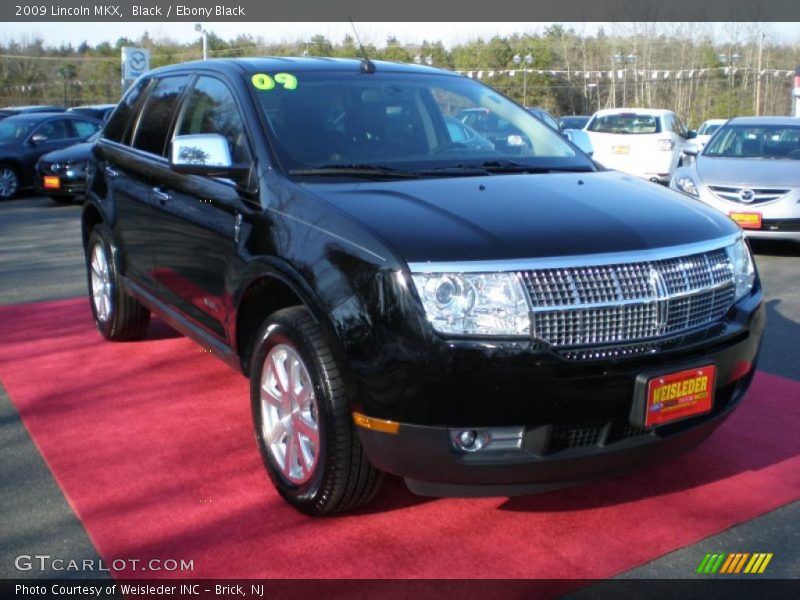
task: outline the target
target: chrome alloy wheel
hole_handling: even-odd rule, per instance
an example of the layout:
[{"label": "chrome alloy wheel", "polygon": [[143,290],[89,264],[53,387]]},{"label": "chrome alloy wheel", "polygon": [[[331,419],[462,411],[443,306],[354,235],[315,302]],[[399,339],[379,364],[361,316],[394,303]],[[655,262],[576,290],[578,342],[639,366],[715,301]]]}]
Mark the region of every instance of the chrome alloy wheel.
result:
[{"label": "chrome alloy wheel", "polygon": [[110,268],[107,255],[104,246],[100,243],[96,243],[92,249],[91,262],[91,281],[93,301],[97,317],[101,322],[105,322],[109,317],[112,307],[112,289]]},{"label": "chrome alloy wheel", "polygon": [[0,170],[0,198],[11,198],[16,193],[19,184],[17,176],[14,170],[9,167],[2,167]]},{"label": "chrome alloy wheel", "polygon": [[260,390],[262,434],[272,457],[284,476],[292,483],[299,484],[307,482],[315,472],[320,452],[318,409],[310,375],[302,359],[294,348],[285,344],[278,344],[269,350],[263,365]]}]

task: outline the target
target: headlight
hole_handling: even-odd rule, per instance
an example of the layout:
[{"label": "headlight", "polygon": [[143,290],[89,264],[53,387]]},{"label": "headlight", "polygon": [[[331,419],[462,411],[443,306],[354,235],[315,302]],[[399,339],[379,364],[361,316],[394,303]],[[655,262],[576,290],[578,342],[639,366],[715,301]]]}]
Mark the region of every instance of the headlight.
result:
[{"label": "headlight", "polygon": [[412,276],[429,321],[437,332],[446,334],[469,335],[527,336],[530,332],[529,310],[522,284],[514,273],[417,273]]},{"label": "headlight", "polygon": [[726,248],[727,252],[734,270],[735,292],[735,297],[737,301],[751,292],[755,281],[755,268],[751,253],[743,238],[740,238],[737,242]]},{"label": "headlight", "polygon": [[699,197],[699,193],[697,189],[696,185],[692,178],[685,176],[677,176],[674,181],[676,189],[684,193],[695,197]]},{"label": "headlight", "polygon": [[87,165],[87,161],[81,161],[77,162],[69,162],[68,167],[67,173],[71,175],[72,174],[77,174],[85,171]]}]

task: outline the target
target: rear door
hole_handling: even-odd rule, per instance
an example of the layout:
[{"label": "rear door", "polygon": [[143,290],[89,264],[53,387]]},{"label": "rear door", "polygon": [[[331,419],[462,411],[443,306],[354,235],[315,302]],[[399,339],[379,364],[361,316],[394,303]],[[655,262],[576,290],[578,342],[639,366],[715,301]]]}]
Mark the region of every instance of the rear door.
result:
[{"label": "rear door", "polygon": [[[204,176],[175,173],[163,162],[153,168],[152,193],[157,214],[152,226],[152,246],[158,295],[218,339],[227,342],[225,321],[233,313],[232,298],[226,285],[236,267],[238,244],[245,214],[255,209],[254,187],[248,175],[237,181]],[[241,111],[235,95],[227,83],[216,76],[200,75],[186,96],[174,129],[174,135],[217,134],[226,138],[233,163],[252,164],[252,154]]]},{"label": "rear door", "polygon": [[114,237],[121,249],[123,274],[151,292],[155,289],[151,245],[151,231],[153,216],[151,173],[157,166],[166,164],[164,152],[170,124],[179,100],[189,81],[188,75],[174,75],[152,80],[124,100],[112,117],[104,131],[104,136],[114,142],[102,144],[101,151],[104,159],[99,176],[105,184],[105,192],[113,196],[115,210]]}]

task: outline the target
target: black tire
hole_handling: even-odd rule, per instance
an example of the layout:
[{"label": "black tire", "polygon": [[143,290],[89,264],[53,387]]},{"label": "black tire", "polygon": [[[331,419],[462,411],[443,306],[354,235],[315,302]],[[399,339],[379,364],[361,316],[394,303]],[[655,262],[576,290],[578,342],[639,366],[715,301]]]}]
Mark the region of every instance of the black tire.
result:
[{"label": "black tire", "polygon": [[[370,501],[378,491],[382,480],[382,473],[373,467],[364,452],[352,419],[343,381],[332,352],[325,340],[321,330],[304,307],[290,307],[276,312],[264,323],[254,344],[250,373],[252,411],[256,438],[263,462],[274,485],[284,499],[302,513],[314,516],[320,516],[353,509]],[[319,439],[315,465],[306,473],[307,481],[295,482],[288,478],[270,449],[265,434],[261,396],[262,380],[266,360],[273,348],[277,351],[288,346],[301,360],[308,374],[314,394],[316,423]]]},{"label": "black tire", "polygon": [[74,203],[76,197],[72,195],[51,195],[50,198],[56,203],[61,205],[70,204]]},{"label": "black tire", "polygon": [[12,199],[19,191],[20,185],[19,171],[11,165],[0,163],[0,200]]},{"label": "black tire", "polygon": [[[120,283],[118,272],[119,253],[114,245],[112,236],[108,228],[102,224],[94,227],[90,234],[86,252],[87,277],[91,307],[96,326],[103,337],[110,341],[123,341],[139,339],[145,334],[150,320],[150,311],[135,299],[127,294]],[[106,292],[108,301],[104,311],[95,299],[95,293],[99,288],[95,289],[92,264],[95,248],[104,253],[108,267]]]}]

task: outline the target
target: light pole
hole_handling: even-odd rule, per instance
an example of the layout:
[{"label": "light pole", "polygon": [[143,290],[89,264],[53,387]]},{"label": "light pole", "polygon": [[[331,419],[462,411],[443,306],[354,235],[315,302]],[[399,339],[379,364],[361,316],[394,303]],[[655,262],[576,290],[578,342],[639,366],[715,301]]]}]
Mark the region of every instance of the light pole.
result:
[{"label": "light pole", "polygon": [[515,65],[521,65],[524,60],[525,65],[523,69],[524,74],[523,95],[523,106],[527,106],[527,74],[529,65],[531,65],[533,61],[533,58],[531,54],[527,54],[523,59],[519,54],[515,54],[512,59]]},{"label": "light pole", "polygon": [[200,23],[196,23],[195,26],[195,31],[202,33],[202,44],[203,60],[207,60],[208,44],[208,31],[204,29]]},{"label": "light pole", "polygon": [[755,117],[760,115],[761,85],[761,70],[762,64],[763,44],[766,34],[762,31],[759,37],[759,42],[757,66],[756,94],[755,103]]},{"label": "light pole", "polygon": [[67,89],[68,79],[74,78],[76,74],[76,70],[74,66],[70,64],[65,65],[58,70],[58,74],[63,78],[63,101],[65,110],[68,106],[68,98]]},{"label": "light pole", "polygon": [[[734,74],[734,66],[741,60],[741,56],[737,53],[731,54],[721,53],[717,56],[720,62],[727,65],[729,76],[729,101],[731,100],[730,96],[733,92]],[[729,105],[729,116],[733,112]],[[737,101],[737,109],[738,107],[738,99]]]},{"label": "light pole", "polygon": [[636,64],[637,60],[637,56],[634,54],[625,55],[618,51],[613,57],[614,64],[620,64],[624,65],[623,94],[623,103],[627,108],[627,69],[629,64]]}]

